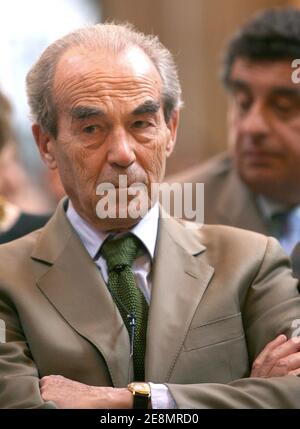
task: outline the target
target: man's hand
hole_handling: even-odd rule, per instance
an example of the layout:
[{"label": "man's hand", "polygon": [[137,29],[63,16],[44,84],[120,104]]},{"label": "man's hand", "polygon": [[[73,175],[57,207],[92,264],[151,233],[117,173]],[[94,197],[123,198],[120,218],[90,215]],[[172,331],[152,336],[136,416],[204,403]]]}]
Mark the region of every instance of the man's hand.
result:
[{"label": "man's hand", "polygon": [[133,408],[133,400],[131,392],[126,388],[99,387],[86,385],[76,381],[71,380],[59,375],[51,375],[42,378],[40,381],[40,388],[42,397],[44,401],[53,401],[58,408],[78,409],[83,408],[110,409],[119,408],[128,409]]},{"label": "man's hand", "polygon": [[276,339],[267,344],[267,345],[257,357],[253,364],[250,377],[260,377],[264,378],[271,377],[278,377],[288,375],[300,375],[300,337],[291,338],[289,341],[285,335],[279,335]]}]

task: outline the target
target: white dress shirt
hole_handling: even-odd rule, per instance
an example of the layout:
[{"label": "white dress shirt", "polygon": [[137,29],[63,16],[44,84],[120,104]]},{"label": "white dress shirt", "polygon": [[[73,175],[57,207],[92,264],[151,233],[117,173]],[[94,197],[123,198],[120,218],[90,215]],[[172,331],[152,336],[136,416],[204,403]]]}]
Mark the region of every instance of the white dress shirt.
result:
[{"label": "white dress shirt", "polygon": [[[151,267],[154,255],[157,236],[159,215],[159,207],[157,202],[149,211],[139,222],[139,223],[130,230],[131,233],[138,237],[145,246],[146,252],[135,259],[132,267],[136,280],[138,286],[143,293],[148,304],[150,304],[152,283],[151,282]],[[78,214],[69,199],[66,215],[74,229],[77,233],[88,253],[100,269],[103,278],[106,284],[108,280],[107,264],[105,260],[99,253],[101,247],[106,238],[112,234],[99,231],[94,228]],[[176,404],[172,396],[167,387],[163,384],[156,384],[150,383],[151,391],[151,401],[153,409],[167,409],[176,408]],[[116,237],[122,234],[115,234]]]}]

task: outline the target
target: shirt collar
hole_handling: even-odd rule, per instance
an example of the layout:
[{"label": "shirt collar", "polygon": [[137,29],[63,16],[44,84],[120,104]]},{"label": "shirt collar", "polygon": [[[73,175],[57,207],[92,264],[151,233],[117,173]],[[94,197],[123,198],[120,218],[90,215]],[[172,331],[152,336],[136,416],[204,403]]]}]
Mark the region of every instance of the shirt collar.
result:
[{"label": "shirt collar", "polygon": [[[66,216],[77,233],[87,251],[93,260],[101,246],[110,233],[102,232],[97,230],[93,227],[77,213],[77,212],[69,199],[68,209],[67,207]],[[129,231],[139,238],[148,251],[152,260],[154,256],[155,246],[157,237],[159,213],[159,206],[157,202],[138,223]]]}]

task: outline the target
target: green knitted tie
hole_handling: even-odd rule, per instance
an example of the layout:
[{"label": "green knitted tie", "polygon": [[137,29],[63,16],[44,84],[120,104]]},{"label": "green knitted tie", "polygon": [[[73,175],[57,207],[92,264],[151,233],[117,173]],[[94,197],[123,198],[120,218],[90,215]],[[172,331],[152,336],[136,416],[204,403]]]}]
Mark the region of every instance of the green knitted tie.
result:
[{"label": "green knitted tie", "polygon": [[[148,313],[148,305],[143,294],[137,286],[132,268],[132,265],[142,247],[141,243],[134,235],[130,234],[117,239],[105,241],[101,249],[101,253],[106,261],[109,275],[108,280],[108,287],[113,297],[121,315],[129,333],[130,338],[133,343],[133,360],[135,381],[144,381],[144,363],[146,343],[146,336]],[[136,323],[134,337],[132,338],[131,319],[128,315],[133,315]]]}]

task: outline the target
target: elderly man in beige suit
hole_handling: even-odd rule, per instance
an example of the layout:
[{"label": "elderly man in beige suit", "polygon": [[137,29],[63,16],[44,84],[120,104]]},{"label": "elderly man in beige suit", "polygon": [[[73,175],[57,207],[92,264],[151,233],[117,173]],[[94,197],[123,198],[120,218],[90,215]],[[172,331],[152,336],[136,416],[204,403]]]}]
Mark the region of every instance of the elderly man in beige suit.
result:
[{"label": "elderly man in beige suit", "polygon": [[[299,355],[299,340],[286,338],[296,334],[300,317],[300,300],[296,280],[292,278],[288,260],[275,240],[258,234],[223,226],[201,226],[167,217],[152,196],[152,184],[163,180],[165,161],[174,148],[180,103],[180,87],[171,54],[154,38],[137,33],[127,25],[99,24],[70,34],[50,45],[27,75],[27,88],[34,122],[32,128],[41,156],[50,169],[58,169],[68,197],[60,203],[55,214],[44,228],[0,248],[0,318],[3,326],[0,348],[0,408],[223,408],[298,408],[300,403]],[[107,196],[98,190],[106,182],[119,191],[137,182],[143,184],[152,202],[144,216],[134,217],[129,210],[129,204],[116,199],[117,216],[104,217],[99,205]],[[120,186],[120,176],[127,178],[127,185]],[[119,214],[125,206],[125,216]]]}]

